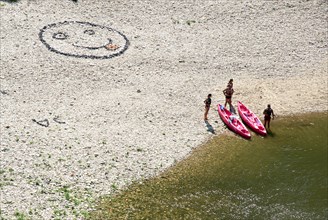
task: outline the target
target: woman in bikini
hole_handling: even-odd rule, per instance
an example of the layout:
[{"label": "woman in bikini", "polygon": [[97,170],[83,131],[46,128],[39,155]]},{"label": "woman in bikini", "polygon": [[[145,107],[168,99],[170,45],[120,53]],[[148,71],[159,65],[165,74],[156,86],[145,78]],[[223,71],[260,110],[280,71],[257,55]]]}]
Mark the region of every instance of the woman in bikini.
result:
[{"label": "woman in bikini", "polygon": [[227,85],[227,87],[229,87],[233,88],[233,79],[230,79]]},{"label": "woman in bikini", "polygon": [[228,84],[227,88],[224,91],[223,89],[223,94],[224,94],[226,99],[225,102],[225,106],[224,104],[225,108],[228,102],[230,108],[230,110],[232,106],[231,102],[232,96],[234,92],[233,87],[232,89],[232,84]]}]

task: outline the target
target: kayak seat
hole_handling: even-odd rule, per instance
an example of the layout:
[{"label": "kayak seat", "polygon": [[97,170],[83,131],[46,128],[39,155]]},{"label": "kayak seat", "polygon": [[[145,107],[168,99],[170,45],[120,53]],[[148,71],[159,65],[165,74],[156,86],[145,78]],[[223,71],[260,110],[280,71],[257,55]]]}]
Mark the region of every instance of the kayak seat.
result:
[{"label": "kayak seat", "polygon": [[251,117],[253,115],[249,113],[245,113],[243,114],[247,117]]}]

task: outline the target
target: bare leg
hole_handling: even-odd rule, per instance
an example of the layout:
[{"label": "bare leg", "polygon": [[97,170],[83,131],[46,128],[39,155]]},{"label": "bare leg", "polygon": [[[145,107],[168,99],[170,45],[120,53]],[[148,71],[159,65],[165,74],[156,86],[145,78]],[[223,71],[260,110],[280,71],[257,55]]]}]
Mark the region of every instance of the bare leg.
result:
[{"label": "bare leg", "polygon": [[207,121],[208,120],[207,115],[208,117],[209,108],[207,107],[205,107],[204,120]]},{"label": "bare leg", "polygon": [[228,99],[229,109],[230,112],[232,108],[230,107],[232,107],[231,100],[232,99]]}]

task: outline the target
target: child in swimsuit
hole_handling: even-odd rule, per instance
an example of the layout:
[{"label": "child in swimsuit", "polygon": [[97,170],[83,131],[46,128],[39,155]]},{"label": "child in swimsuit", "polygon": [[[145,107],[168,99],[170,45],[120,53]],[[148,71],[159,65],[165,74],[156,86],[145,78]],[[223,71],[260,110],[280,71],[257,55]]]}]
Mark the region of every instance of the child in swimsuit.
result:
[{"label": "child in swimsuit", "polygon": [[211,96],[213,95],[209,94],[208,95],[208,96],[206,100],[204,100],[205,106],[204,120],[206,121],[209,119],[207,118],[211,103]]}]

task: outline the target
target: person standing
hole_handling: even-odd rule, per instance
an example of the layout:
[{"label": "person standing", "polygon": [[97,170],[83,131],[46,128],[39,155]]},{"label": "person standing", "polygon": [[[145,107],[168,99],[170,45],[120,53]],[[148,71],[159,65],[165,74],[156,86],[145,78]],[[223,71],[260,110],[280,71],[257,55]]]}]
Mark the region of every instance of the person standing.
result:
[{"label": "person standing", "polygon": [[229,87],[233,88],[233,79],[230,79],[227,85],[227,87]]},{"label": "person standing", "polygon": [[208,94],[208,95],[207,99],[204,100],[205,106],[204,120],[207,121],[208,119],[208,114],[211,104],[211,100],[212,94]]},{"label": "person standing", "polygon": [[272,116],[273,121],[275,116],[275,115],[273,111],[273,109],[272,109],[270,104],[268,104],[266,109],[263,111],[264,117],[264,126],[266,129],[266,124],[268,124],[268,129],[270,129],[270,128],[271,114]]},{"label": "person standing", "polygon": [[229,105],[230,110],[232,106],[232,96],[234,92],[233,87],[232,89],[232,84],[228,84],[227,88],[223,90],[223,94],[225,95],[225,103],[224,105],[226,108],[227,102]]}]

